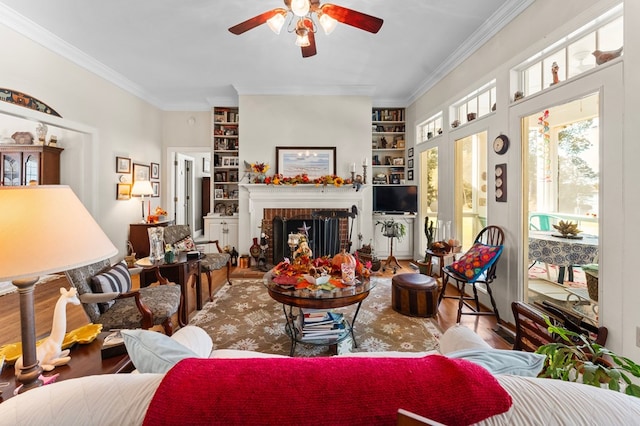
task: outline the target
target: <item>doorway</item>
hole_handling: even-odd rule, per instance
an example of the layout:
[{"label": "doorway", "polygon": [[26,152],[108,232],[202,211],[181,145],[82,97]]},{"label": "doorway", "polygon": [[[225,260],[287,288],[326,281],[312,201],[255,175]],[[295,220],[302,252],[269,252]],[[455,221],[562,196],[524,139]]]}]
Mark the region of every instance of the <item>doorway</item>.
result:
[{"label": "doorway", "polygon": [[[600,188],[600,94],[596,92],[571,101],[550,107],[522,118],[522,135],[525,170],[524,177],[524,216],[527,220],[528,248],[527,298],[534,302],[549,302],[579,313],[597,323],[598,301],[598,255]],[[572,227],[571,232],[565,235],[566,227]]]}]

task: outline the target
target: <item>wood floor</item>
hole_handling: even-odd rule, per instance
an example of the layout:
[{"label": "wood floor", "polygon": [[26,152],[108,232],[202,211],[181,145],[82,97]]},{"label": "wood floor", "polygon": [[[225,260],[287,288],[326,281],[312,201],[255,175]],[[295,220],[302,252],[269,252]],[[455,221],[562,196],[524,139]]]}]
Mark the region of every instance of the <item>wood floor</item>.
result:
[{"label": "wood floor", "polygon": [[[52,321],[54,306],[60,294],[59,287],[70,288],[66,279],[63,275],[60,279],[37,285],[35,292],[36,336],[45,336],[49,333]],[[20,341],[20,326],[18,292],[0,296],[0,345]],[[461,323],[477,332],[481,337],[493,347],[499,349],[511,349],[512,345],[493,331],[496,325],[495,316],[463,316]],[[444,299],[440,306],[436,320],[443,331],[455,324],[457,312],[457,301],[450,299]],[[67,330],[72,330],[88,323],[89,321],[81,306],[68,305],[66,310],[67,322]],[[264,273],[253,269],[245,269],[233,268],[230,279],[239,278],[261,278]],[[215,293],[220,286],[224,285],[225,271],[216,271],[213,275],[213,282],[219,285],[211,290]],[[402,273],[415,272],[409,266],[408,261],[400,261],[402,268],[395,273]],[[203,300],[207,300],[209,296],[206,284],[206,278],[202,275],[202,292]],[[382,275],[392,277],[392,271],[388,270]],[[453,289],[450,288],[448,294],[453,294]],[[134,287],[138,284],[134,279]]]}]

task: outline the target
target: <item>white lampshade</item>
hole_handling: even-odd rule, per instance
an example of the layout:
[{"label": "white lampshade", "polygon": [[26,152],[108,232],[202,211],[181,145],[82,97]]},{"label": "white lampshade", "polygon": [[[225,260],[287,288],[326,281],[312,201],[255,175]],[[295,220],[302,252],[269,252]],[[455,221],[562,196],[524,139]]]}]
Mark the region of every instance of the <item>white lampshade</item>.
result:
[{"label": "white lampshade", "polygon": [[280,34],[282,28],[285,22],[286,11],[282,9],[282,12],[278,12],[272,17],[267,20],[267,24],[270,29],[276,34]]},{"label": "white lampshade", "polygon": [[320,15],[319,22],[323,29],[326,35],[327,35],[331,34],[336,27],[338,22],[337,20],[333,18],[328,15],[324,13]]},{"label": "white lampshade", "polygon": [[0,282],[64,271],[96,262],[116,255],[118,251],[113,244],[73,192],[68,186],[52,185],[46,186],[4,187],[0,188],[0,205],[2,209],[0,213]]},{"label": "white lampshade", "polygon": [[150,181],[137,180],[135,181],[131,191],[131,196],[147,196],[155,194],[152,187]]},{"label": "white lampshade", "polygon": [[291,4],[290,5],[292,12],[296,15],[300,17],[302,17],[306,16],[309,12],[310,8],[310,4],[309,0],[291,0]]}]

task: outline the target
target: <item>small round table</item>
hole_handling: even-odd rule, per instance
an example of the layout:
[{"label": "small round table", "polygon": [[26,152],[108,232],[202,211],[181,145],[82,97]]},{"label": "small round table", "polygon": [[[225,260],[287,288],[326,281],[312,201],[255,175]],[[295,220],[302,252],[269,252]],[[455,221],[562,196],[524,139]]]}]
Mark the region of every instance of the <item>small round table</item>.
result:
[{"label": "small round table", "polygon": [[[355,285],[343,288],[336,288],[332,291],[320,290],[296,289],[291,286],[283,286],[273,282],[271,270],[263,276],[263,282],[271,297],[278,302],[282,303],[286,322],[286,329],[291,339],[290,357],[294,355],[296,344],[301,343],[324,346],[329,345],[337,345],[351,336],[354,347],[357,347],[354,332],[354,325],[363,300],[367,298],[370,292],[377,285],[375,280],[366,279]],[[357,303],[358,304],[351,321],[344,319],[345,331],[336,339],[328,343],[323,338],[317,341],[309,340],[301,341],[301,334],[296,325],[297,318],[300,313],[294,313],[293,308],[324,310],[349,306]]]}]

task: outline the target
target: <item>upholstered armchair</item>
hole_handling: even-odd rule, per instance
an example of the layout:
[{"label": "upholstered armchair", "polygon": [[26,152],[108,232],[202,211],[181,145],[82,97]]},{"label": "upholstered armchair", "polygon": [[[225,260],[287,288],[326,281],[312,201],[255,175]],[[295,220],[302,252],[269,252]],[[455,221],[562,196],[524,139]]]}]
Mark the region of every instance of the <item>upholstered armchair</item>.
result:
[{"label": "upholstered armchair", "polygon": [[108,259],[90,265],[66,271],[66,275],[71,285],[77,289],[79,298],[85,311],[92,322],[102,324],[105,329],[131,329],[140,328],[147,329],[160,324],[168,336],[173,333],[172,316],[177,313],[181,305],[181,287],[172,283],[162,284],[167,281],[159,277],[160,285],[131,290],[131,278],[125,262],[120,262],[112,267]]},{"label": "upholstered armchair", "polygon": [[[200,259],[201,269],[206,274],[209,293],[209,301],[212,301],[212,271],[219,270],[226,267],[226,282],[231,285],[230,276],[230,267],[231,265],[230,254],[223,251],[220,246],[218,240],[204,242],[204,244],[215,244],[218,253],[207,253]],[[169,244],[177,250],[182,251],[197,250],[194,242],[189,225],[170,225],[164,228],[164,238],[165,244]]]}]

